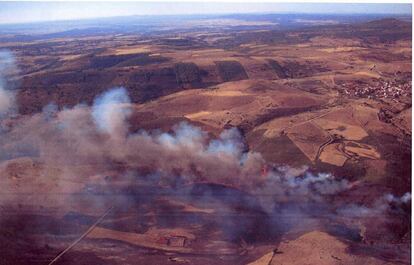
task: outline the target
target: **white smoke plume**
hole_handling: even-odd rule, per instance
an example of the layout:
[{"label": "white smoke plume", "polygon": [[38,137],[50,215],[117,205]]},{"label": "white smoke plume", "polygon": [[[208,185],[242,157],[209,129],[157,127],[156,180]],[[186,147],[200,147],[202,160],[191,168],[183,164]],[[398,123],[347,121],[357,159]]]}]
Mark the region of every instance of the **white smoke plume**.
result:
[{"label": "white smoke plume", "polygon": [[126,123],[126,120],[131,113],[131,112],[127,107],[130,102],[126,89],[122,87],[118,87],[120,88],[115,88],[100,96],[95,99],[92,110],[92,115],[99,131],[105,132],[111,135],[120,134],[125,134],[128,127]]},{"label": "white smoke plume", "polygon": [[380,198],[376,200],[373,204],[369,206],[359,205],[354,204],[346,206],[337,210],[338,214],[342,216],[356,218],[363,218],[370,217],[383,216],[388,211],[400,211],[402,206],[409,204],[411,201],[411,193],[406,193],[400,197],[390,194],[386,194]]},{"label": "white smoke plume", "polygon": [[411,200],[411,193],[407,193],[409,192],[406,193],[400,197],[392,195],[393,194],[387,194],[383,197],[390,203],[394,203],[399,205],[402,204],[406,204],[410,202]]}]

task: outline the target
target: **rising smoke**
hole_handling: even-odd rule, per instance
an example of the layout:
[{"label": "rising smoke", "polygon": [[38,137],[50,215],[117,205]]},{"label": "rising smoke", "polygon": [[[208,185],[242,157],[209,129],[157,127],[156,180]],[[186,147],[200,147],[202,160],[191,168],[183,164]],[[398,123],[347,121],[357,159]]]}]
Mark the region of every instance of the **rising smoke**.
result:
[{"label": "rising smoke", "polygon": [[121,104],[130,104],[130,100],[128,96],[125,88],[120,87],[111,90],[96,98],[93,105],[92,110],[92,115],[98,130],[107,133],[111,135],[125,135],[127,128],[126,120],[132,112],[127,108],[121,107]]},{"label": "rising smoke", "polygon": [[263,168],[268,166],[260,154],[247,150],[240,132],[235,128],[224,130],[217,139],[210,139],[207,133],[187,123],[181,123],[174,126],[170,132],[148,131],[129,132],[128,118],[133,110],[125,88],[120,87],[109,91],[97,97],[92,107],[81,105],[59,111],[55,105],[47,105],[42,113],[23,118],[10,130],[2,134],[0,141],[1,151],[0,158],[7,159],[20,156],[30,156],[34,154],[47,165],[57,165],[70,175],[74,165],[95,165],[96,174],[105,172],[112,165],[121,164],[130,170],[147,172],[152,171],[167,179],[179,177],[189,183],[201,181],[226,184],[246,189],[257,194],[263,193],[284,199],[299,198],[320,201],[327,195],[336,194],[349,188],[349,183],[345,180],[340,180],[328,173],[312,173],[305,167],[296,169],[286,166],[275,166],[263,174]]},{"label": "rising smoke", "polygon": [[[294,215],[301,222],[310,209],[329,209],[329,201],[327,197],[336,195],[352,187],[349,182],[326,173],[312,173],[307,167],[295,168],[277,165],[268,165],[259,153],[248,150],[240,133],[236,128],[225,130],[215,139],[211,139],[208,133],[188,123],[179,123],[168,132],[142,130],[135,132],[130,131],[129,121],[133,108],[125,88],[120,87],[111,90],[97,97],[92,107],[81,105],[60,110],[53,103],[46,106],[41,113],[19,118],[15,125],[1,132],[0,143],[0,163],[5,160],[21,157],[34,157],[45,167],[60,168],[55,177],[63,179],[78,178],[81,173],[76,169],[93,165],[93,174],[98,175],[114,169],[121,170],[123,175],[133,171],[136,177],[145,177],[149,175],[155,175],[164,183],[174,186],[178,183],[190,184],[199,183],[219,183],[243,190],[255,196],[264,211],[272,217],[272,223],[280,223],[285,216],[285,223],[292,223],[288,216]],[[400,198],[389,195],[379,200],[374,206],[345,205],[333,214],[345,217],[361,218],[371,214],[383,214],[390,204],[408,204],[412,196],[408,194]],[[6,113],[14,108],[13,94],[3,88],[0,93],[2,113]],[[91,176],[83,175],[85,181]],[[274,216],[275,208],[279,213]]]}]

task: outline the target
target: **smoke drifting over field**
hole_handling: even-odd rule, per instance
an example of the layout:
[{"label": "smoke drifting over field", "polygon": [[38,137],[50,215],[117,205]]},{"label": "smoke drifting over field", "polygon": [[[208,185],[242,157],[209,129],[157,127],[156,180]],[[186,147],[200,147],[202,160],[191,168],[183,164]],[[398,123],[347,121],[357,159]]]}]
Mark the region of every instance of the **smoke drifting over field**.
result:
[{"label": "smoke drifting over field", "polygon": [[306,167],[297,169],[284,166],[275,167],[265,170],[268,166],[259,153],[247,151],[241,135],[236,128],[223,131],[217,139],[210,139],[207,133],[198,128],[186,123],[177,124],[170,132],[141,131],[130,134],[128,120],[133,107],[124,88],[115,88],[96,98],[92,107],[81,105],[59,111],[52,105],[45,107],[43,113],[23,118],[13,127],[4,129],[0,142],[2,159],[9,159],[14,157],[35,155],[45,164],[62,168],[68,178],[75,174],[71,169],[74,165],[95,165],[96,174],[102,173],[113,165],[121,165],[129,170],[133,170],[139,176],[144,172],[157,175],[171,183],[182,181],[187,183],[206,182],[225,184],[244,189],[256,194],[265,194],[265,198],[272,200],[288,200],[293,199],[323,201],[324,196],[336,194],[349,188],[349,183],[345,180],[338,180],[330,174],[309,172]]},{"label": "smoke drifting over field", "polygon": [[387,194],[376,200],[371,207],[362,206],[356,205],[348,205],[342,208],[338,209],[337,213],[343,216],[354,218],[370,217],[374,217],[384,215],[387,211],[396,212],[400,211],[402,207],[406,206],[410,203],[411,199],[411,193],[406,193],[400,197],[391,194]]},{"label": "smoke drifting over field", "polygon": [[[306,169],[276,168],[264,173],[265,161],[259,153],[246,152],[242,137],[237,129],[224,130],[217,139],[209,139],[208,134],[200,129],[186,123],[180,123],[173,127],[171,132],[153,132],[141,131],[134,133],[128,133],[128,118],[131,112],[128,96],[124,88],[117,88],[97,97],[92,108],[82,105],[60,111],[55,107],[49,106],[41,113],[26,119],[2,135],[3,157],[16,153],[20,156],[36,154],[44,163],[66,169],[70,173],[71,166],[82,164],[95,164],[97,173],[105,171],[111,163],[122,163],[127,169],[143,170],[158,174],[164,178],[179,178],[184,181],[191,182],[200,181],[227,184],[239,187],[272,187],[268,192],[282,194],[288,189],[293,190],[299,195],[307,195],[312,196],[337,193],[347,187],[347,181],[338,181],[328,174],[310,174]],[[308,188],[314,186],[313,192]]]},{"label": "smoke drifting over field", "polygon": [[14,97],[14,93],[10,90],[6,89],[7,85],[5,78],[14,68],[14,58],[12,54],[8,51],[4,50],[0,50],[0,118],[13,110],[15,105]]},{"label": "smoke drifting over field", "polygon": [[[0,122],[0,176],[7,175],[3,173],[5,160],[21,157],[32,157],[45,168],[59,168],[52,176],[56,179],[75,179],[86,184],[92,175],[81,175],[77,168],[91,167],[93,175],[103,175],[112,170],[117,172],[117,177],[128,179],[133,187],[135,181],[149,179],[158,181],[152,188],[169,189],[171,193],[185,198],[190,202],[196,200],[215,202],[216,207],[233,211],[242,205],[253,211],[253,219],[216,216],[215,222],[222,227],[230,240],[238,240],[242,237],[255,238],[259,235],[276,236],[297,224],[304,229],[311,229],[304,220],[308,218],[322,220],[326,218],[365,218],[368,214],[384,215],[392,204],[399,206],[410,202],[410,195],[405,195],[401,198],[389,196],[385,199],[380,199],[374,206],[344,205],[336,212],[334,206],[330,205],[330,198],[351,188],[352,184],[345,180],[341,180],[330,174],[312,172],[305,166],[301,168],[268,164],[258,152],[248,151],[241,134],[236,128],[225,130],[216,138],[211,139],[208,133],[187,123],[177,124],[168,132],[142,130],[130,133],[129,120],[133,107],[124,88],[116,88],[97,97],[92,106],[81,105],[61,110],[52,104],[44,107],[43,112],[32,116],[20,117],[14,125],[10,126]],[[199,193],[196,198],[182,186],[212,183],[226,186],[231,190],[220,194],[206,186],[198,186]],[[95,208],[104,208],[111,203],[110,198],[96,197],[89,202],[95,204]],[[67,189],[59,187],[51,186],[46,192],[59,193]],[[83,205],[75,199],[70,202]],[[233,192],[234,187],[241,192]],[[260,231],[255,228],[260,223]]]}]

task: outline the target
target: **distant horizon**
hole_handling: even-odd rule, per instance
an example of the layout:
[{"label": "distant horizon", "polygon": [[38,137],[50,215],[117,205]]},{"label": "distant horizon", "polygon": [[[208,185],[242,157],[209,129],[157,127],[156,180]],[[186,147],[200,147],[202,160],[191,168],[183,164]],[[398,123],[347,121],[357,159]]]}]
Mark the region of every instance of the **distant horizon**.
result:
[{"label": "distant horizon", "polygon": [[101,20],[105,20],[125,18],[142,17],[160,17],[189,16],[217,16],[246,15],[307,15],[317,15],[336,16],[341,17],[339,16],[348,17],[353,16],[357,17],[366,16],[379,16],[386,19],[387,18],[405,17],[410,16],[411,19],[411,14],[381,13],[318,13],[292,12],[247,12],[245,13],[217,13],[189,14],[150,14],[128,15],[118,15],[103,17],[95,17],[66,19],[52,20],[43,20],[27,22],[18,22],[4,23],[0,22],[0,26],[17,26],[21,25],[23,26],[33,24],[52,23],[62,23],[83,22]]},{"label": "distant horizon", "polygon": [[369,15],[412,16],[412,4],[408,3],[399,3],[395,4],[387,3],[366,3],[362,4],[356,3],[290,3],[264,2],[260,3],[244,2],[240,3],[218,2],[182,2],[178,1],[176,2],[0,2],[0,24],[5,25],[26,24],[48,22],[58,22],[112,18],[142,16],[189,16],[247,14],[292,14],[337,15]]}]

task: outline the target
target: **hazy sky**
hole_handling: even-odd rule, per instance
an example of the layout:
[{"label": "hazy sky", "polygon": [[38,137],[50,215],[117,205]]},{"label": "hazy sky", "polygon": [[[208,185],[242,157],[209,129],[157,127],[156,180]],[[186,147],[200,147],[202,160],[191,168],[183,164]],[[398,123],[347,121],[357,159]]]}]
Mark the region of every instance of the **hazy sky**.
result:
[{"label": "hazy sky", "polygon": [[18,23],[40,21],[66,20],[90,18],[103,17],[135,15],[155,15],[178,14],[207,14],[260,12],[265,13],[291,12],[302,13],[359,13],[378,13],[401,14],[411,14],[411,4],[390,4],[378,3],[363,4],[349,3],[345,4],[335,3],[285,3],[277,2],[269,3],[268,1],[263,3],[245,2],[241,3],[231,2],[175,2],[170,1],[166,2],[0,2],[0,23]]}]

